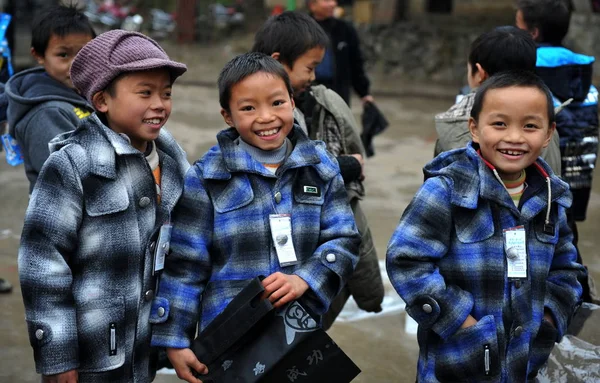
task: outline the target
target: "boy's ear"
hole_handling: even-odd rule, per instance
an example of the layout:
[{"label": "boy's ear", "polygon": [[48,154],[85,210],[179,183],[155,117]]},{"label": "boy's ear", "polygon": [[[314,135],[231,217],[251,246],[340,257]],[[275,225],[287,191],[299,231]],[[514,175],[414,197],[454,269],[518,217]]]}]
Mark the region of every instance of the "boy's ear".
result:
[{"label": "boy's ear", "polygon": [[473,142],[478,143],[479,143],[479,135],[478,137],[479,132],[477,128],[477,123],[473,117],[470,117],[469,122],[469,130],[471,134],[472,140]]},{"label": "boy's ear", "polygon": [[534,28],[529,29],[529,31],[534,41],[538,41],[539,36],[540,38],[540,33],[538,28],[536,27],[532,27]]},{"label": "boy's ear", "polygon": [[44,65],[45,60],[43,55],[39,55],[33,47],[30,48],[30,53],[35,60],[36,60],[39,65]]},{"label": "boy's ear", "polygon": [[551,141],[554,134],[554,132],[556,128],[556,122],[553,122],[550,126],[548,130],[548,135],[544,143],[543,148],[549,147],[548,146]]},{"label": "boy's ear", "polygon": [[271,57],[278,61],[280,61],[280,52],[273,52],[271,55]]},{"label": "boy's ear", "polygon": [[294,95],[290,95],[291,105],[293,110],[295,107],[295,102],[293,96]]},{"label": "boy's ear", "polygon": [[235,125],[231,116],[226,110],[222,108],[221,111],[221,115],[223,116],[224,120],[228,126],[233,127],[235,127]]},{"label": "boy's ear", "polygon": [[475,66],[477,69],[476,75],[476,79],[478,83],[479,87],[488,77],[489,79],[489,74],[483,68],[480,64],[481,63],[476,63]]},{"label": "boy's ear", "polygon": [[92,96],[92,103],[94,107],[94,109],[100,112],[105,113],[108,111],[108,107],[105,96],[104,91],[99,91]]}]

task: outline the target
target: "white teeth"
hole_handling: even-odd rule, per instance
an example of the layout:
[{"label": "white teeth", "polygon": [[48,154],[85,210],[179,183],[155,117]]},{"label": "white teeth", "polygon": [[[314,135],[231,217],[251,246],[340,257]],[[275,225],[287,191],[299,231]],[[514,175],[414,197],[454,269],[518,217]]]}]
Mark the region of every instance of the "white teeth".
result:
[{"label": "white teeth", "polygon": [[266,136],[273,135],[277,133],[279,129],[278,128],[274,128],[276,129],[273,129],[265,131],[261,131],[257,133],[260,136]]},{"label": "white teeth", "polygon": [[499,151],[504,154],[512,155],[516,156],[524,154],[524,152],[522,151],[503,150],[502,150]]},{"label": "white teeth", "polygon": [[156,118],[152,119],[150,119],[144,120],[145,123],[154,124],[160,124],[161,120],[162,119]]}]

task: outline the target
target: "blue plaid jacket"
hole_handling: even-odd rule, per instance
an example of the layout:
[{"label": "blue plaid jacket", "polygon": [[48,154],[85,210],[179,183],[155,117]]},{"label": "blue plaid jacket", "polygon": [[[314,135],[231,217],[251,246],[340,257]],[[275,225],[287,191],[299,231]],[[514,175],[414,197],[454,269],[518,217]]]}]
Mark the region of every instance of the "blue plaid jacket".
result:
[{"label": "blue plaid jacket", "polygon": [[[310,288],[304,296],[309,306],[318,314],[324,313],[347,279],[351,275],[358,260],[358,246],[360,241],[337,162],[326,150],[323,143],[310,141],[299,127],[295,127],[291,139],[295,148],[274,175],[233,142],[239,136],[233,128],[220,132],[217,137],[219,143],[187,172],[183,196],[175,209],[171,248],[160,283],[159,294],[152,309],[151,322],[162,324],[154,326],[152,345],[180,348],[189,347],[199,319],[201,331],[220,313],[245,285],[248,279],[261,275],[266,276],[278,271],[299,276],[307,282]],[[269,214],[291,214],[293,243],[299,264],[285,267],[280,267],[271,237]],[[307,193],[304,186],[314,186],[318,193]]]},{"label": "blue plaid jacket", "polygon": [[[155,374],[150,345],[151,329],[148,321],[156,280],[153,276],[153,256],[149,248],[160,226],[165,222],[183,190],[183,178],[189,166],[184,152],[169,133],[163,128],[156,142],[161,168],[161,202],[157,202],[155,181],[144,155],[130,145],[126,139],[108,128],[94,114],[82,121],[76,131],[57,136],[51,143],[51,154],[43,167],[32,194],[26,214],[19,253],[19,272],[30,342],[34,351],[37,372],[48,375],[78,369],[80,382],[150,382]],[[115,340],[111,346],[111,331]]]},{"label": "blue plaid jacket", "polygon": [[[387,270],[394,287],[407,304],[406,310],[419,324],[418,337],[420,352],[418,367],[418,382],[454,381],[467,382],[489,381],[500,382],[521,382],[533,377],[546,360],[555,342],[561,339],[580,300],[581,290],[577,277],[586,270],[576,262],[576,252],[572,242],[573,236],[567,224],[565,210],[572,203],[568,186],[555,176],[543,160],[538,162],[551,177],[552,202],[550,219],[553,225],[550,233],[544,231],[548,192],[545,179],[534,165],[527,169],[526,181],[528,185],[517,209],[507,191],[481,159],[470,143],[466,148],[443,153],[424,168],[426,180],[404,213],[390,241],[387,252]],[[524,225],[527,237],[528,277],[518,283],[507,278],[507,265],[503,239],[503,229]],[[557,325],[556,329],[543,319],[544,308],[549,309]],[[468,329],[459,329],[469,314],[479,321]]]}]

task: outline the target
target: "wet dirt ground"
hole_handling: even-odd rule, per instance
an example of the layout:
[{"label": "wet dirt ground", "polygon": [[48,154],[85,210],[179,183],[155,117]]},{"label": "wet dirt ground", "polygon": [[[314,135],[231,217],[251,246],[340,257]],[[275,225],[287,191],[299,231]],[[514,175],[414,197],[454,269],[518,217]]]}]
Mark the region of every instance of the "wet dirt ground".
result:
[{"label": "wet dirt ground", "polygon": [[[376,155],[367,161],[365,172],[367,193],[363,206],[371,226],[379,257],[383,262],[387,244],[401,214],[422,182],[422,167],[431,158],[435,136],[433,115],[448,108],[452,102],[452,96],[432,97],[376,97],[379,106],[390,121],[390,128],[375,140]],[[405,333],[405,315],[403,304],[387,281],[384,311],[377,315],[358,312],[351,301],[330,331],[331,336],[363,371],[354,382],[414,382],[416,368],[417,348],[415,335]],[[17,273],[17,254],[22,222],[28,199],[28,184],[22,167],[12,168],[1,158],[0,163],[0,276],[9,280],[16,287],[12,294],[0,295],[0,382],[39,382],[39,377],[35,374],[32,350],[29,346]],[[214,143],[216,133],[225,126],[220,116],[216,88],[176,85],[174,92],[174,105],[172,114],[167,126],[187,152],[190,161],[196,160]],[[580,225],[580,249],[585,261],[596,280],[600,280],[600,174],[597,173],[589,208],[588,220]],[[160,373],[155,382],[177,382],[176,376]],[[353,109],[358,119],[359,107],[356,101]],[[395,85],[402,91],[402,84]],[[198,79],[193,75],[187,79]],[[444,93],[450,96],[451,90]]]}]

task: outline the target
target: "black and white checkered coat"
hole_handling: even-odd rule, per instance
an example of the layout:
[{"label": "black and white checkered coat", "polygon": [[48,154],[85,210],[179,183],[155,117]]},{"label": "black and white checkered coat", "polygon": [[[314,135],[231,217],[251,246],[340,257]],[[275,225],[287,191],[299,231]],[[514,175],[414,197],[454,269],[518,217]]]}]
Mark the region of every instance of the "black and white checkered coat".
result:
[{"label": "black and white checkered coat", "polygon": [[127,139],[109,129],[94,114],[82,121],[77,131],[56,137],[50,144],[52,153],[42,169],[27,210],[19,254],[19,271],[30,340],[34,351],[37,372],[48,375],[78,369],[80,382],[148,382],[153,379],[154,369],[150,349],[150,327],[148,319],[156,282],[152,275],[153,257],[151,250],[159,228],[167,220],[183,189],[183,178],[189,166],[184,152],[169,133],[163,129],[156,143],[161,165],[161,203],[157,202],[155,181],[144,155],[130,145]]}]

